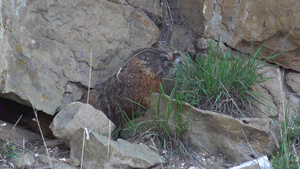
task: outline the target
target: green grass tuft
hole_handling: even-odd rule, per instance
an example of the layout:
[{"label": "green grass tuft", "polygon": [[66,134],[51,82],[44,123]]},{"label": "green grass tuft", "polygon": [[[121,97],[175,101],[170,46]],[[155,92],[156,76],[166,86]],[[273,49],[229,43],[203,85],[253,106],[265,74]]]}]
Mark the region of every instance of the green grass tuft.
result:
[{"label": "green grass tuft", "polygon": [[14,168],[13,164],[10,162],[12,158],[19,156],[19,153],[16,153],[16,146],[11,142],[6,142],[2,140],[0,140],[0,166],[10,168],[10,167]]},{"label": "green grass tuft", "polygon": [[[262,45],[255,51],[252,49],[251,57],[246,57],[244,53],[236,57],[233,56],[232,50],[229,49],[225,52],[219,52],[219,42],[215,48],[211,42],[210,44],[208,56],[196,57],[194,61],[188,54],[183,63],[179,67],[177,74],[180,83],[184,84],[180,90],[181,94],[179,95],[186,97],[188,102],[198,108],[219,112],[231,115],[234,117],[252,117],[255,115],[248,110],[251,107],[250,94],[259,95],[251,92],[251,87],[258,83],[264,82],[269,79],[257,73],[257,70],[262,68],[264,62],[277,56],[278,54],[272,56],[265,60],[259,60],[257,59],[262,50]],[[222,53],[221,56],[217,54]]]},{"label": "green grass tuft", "polygon": [[[292,117],[292,123],[289,123],[290,120],[289,120],[288,116],[285,116],[285,120],[282,124],[283,128],[282,139],[280,148],[276,153],[276,154],[271,153],[273,162],[274,169],[299,169],[300,167],[299,157],[300,149],[300,102],[298,102],[298,115],[296,118]],[[285,111],[288,112],[289,110]]]}]

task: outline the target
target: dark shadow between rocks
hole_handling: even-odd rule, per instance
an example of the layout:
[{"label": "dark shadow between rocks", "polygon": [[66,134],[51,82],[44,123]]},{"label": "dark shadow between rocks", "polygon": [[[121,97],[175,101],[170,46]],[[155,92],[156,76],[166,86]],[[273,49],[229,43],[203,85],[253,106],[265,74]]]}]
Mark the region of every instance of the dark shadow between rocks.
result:
[{"label": "dark shadow between rocks", "polygon": [[[39,133],[40,133],[37,123],[34,119],[35,119],[33,108],[19,103],[12,100],[1,97],[0,98],[0,120],[6,121],[15,124],[21,116],[22,116],[19,122],[18,121],[18,125],[26,128],[34,132]],[[54,116],[49,115],[41,111],[37,111],[38,118],[44,135],[45,136],[50,138],[54,138],[52,132],[49,127],[54,117]]]}]

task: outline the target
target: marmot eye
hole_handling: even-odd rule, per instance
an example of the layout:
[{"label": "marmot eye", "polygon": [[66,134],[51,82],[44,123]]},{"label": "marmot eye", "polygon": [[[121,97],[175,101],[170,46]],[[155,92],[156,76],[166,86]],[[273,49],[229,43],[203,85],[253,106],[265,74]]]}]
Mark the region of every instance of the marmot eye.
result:
[{"label": "marmot eye", "polygon": [[168,59],[169,58],[163,57],[161,57],[161,61],[167,61]]}]

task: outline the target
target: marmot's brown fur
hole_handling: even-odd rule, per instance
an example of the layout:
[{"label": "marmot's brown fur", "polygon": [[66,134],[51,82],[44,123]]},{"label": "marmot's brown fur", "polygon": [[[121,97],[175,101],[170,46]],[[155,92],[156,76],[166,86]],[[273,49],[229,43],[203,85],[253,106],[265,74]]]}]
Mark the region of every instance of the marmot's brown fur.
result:
[{"label": "marmot's brown fur", "polygon": [[[150,98],[151,92],[160,92],[160,85],[164,83],[164,78],[174,66],[174,64],[180,63],[181,61],[180,57],[167,52],[151,49],[144,49],[137,52],[127,61],[122,69],[116,74],[110,77],[103,82],[96,85],[94,89],[90,93],[89,104],[100,110],[107,115],[108,118],[117,126],[121,126],[124,121],[124,114],[121,110],[125,112],[128,118],[133,119],[133,112],[139,108],[138,103],[146,108],[150,108]],[[86,94],[81,100],[82,102],[86,102]]]}]

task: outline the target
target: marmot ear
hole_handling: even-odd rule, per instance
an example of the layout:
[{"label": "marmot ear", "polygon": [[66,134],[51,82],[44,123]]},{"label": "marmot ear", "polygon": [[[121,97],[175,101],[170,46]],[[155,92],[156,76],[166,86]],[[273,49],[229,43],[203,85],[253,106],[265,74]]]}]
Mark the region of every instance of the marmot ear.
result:
[{"label": "marmot ear", "polygon": [[149,58],[148,57],[147,53],[141,53],[140,55],[140,59],[143,61],[148,61]]}]

